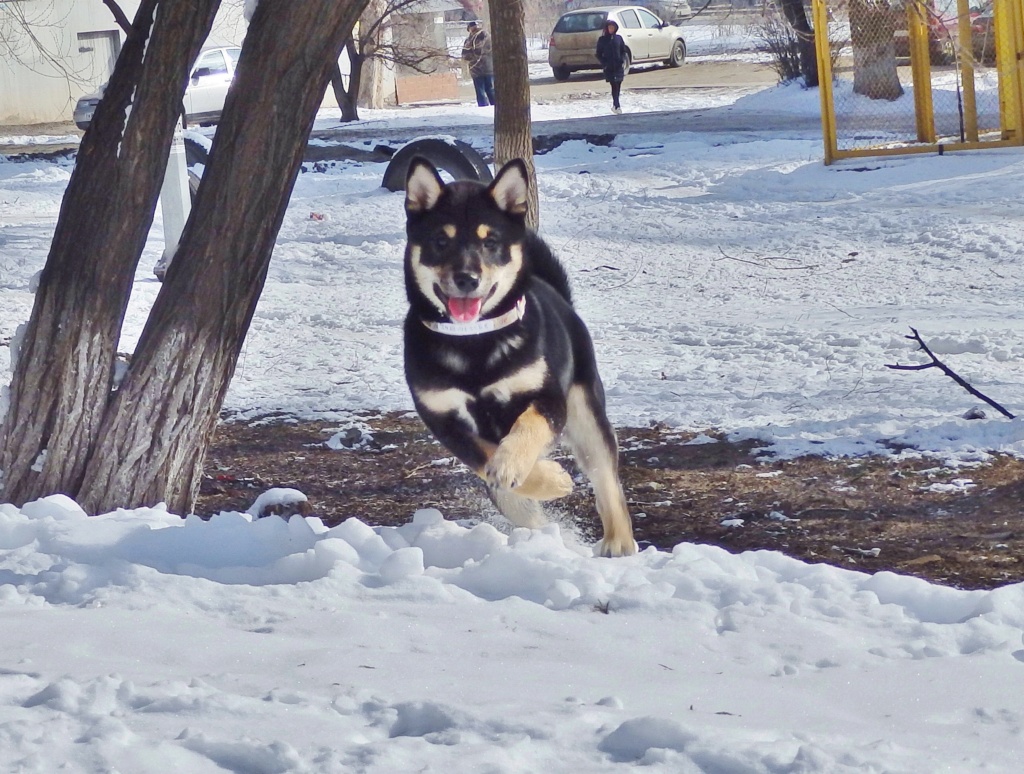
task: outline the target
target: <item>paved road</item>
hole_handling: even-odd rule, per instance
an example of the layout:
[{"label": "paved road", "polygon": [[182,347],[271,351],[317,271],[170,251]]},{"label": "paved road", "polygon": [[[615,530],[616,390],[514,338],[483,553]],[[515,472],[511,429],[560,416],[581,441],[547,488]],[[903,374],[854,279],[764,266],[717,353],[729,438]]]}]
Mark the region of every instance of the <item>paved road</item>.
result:
[{"label": "paved road", "polygon": [[[744,111],[740,104],[732,109],[711,111],[703,109],[640,113],[611,114],[588,118],[576,118],[554,121],[533,121],[534,137],[613,135],[623,133],[663,133],[681,130],[703,131],[764,132],[768,127],[780,131],[820,131],[820,119],[781,114],[768,117],[762,112]],[[680,68],[649,65],[632,70],[625,81],[624,90],[691,90],[768,87],[778,81],[776,73],[767,65],[736,61],[687,62]],[[573,73],[569,81],[559,82],[549,75],[535,76],[531,81],[531,96],[536,102],[569,100],[607,93],[607,87],[601,73]],[[394,141],[403,141],[426,133],[422,129],[341,126],[313,133],[316,138],[336,142],[379,138]],[[461,124],[456,121],[436,130],[469,138],[492,133],[491,126],[478,124]],[[460,98],[468,102],[474,99],[471,83],[460,86]]]},{"label": "paved road", "polygon": [[[762,112],[744,111],[740,104],[729,110],[701,109],[615,115],[534,122],[534,135],[541,139],[563,136],[576,137],[630,133],[662,133],[682,130],[702,131],[763,132],[768,128],[780,131],[820,130],[819,119],[780,114],[768,117]],[[631,71],[625,83],[625,90],[678,90],[719,88],[746,88],[772,85],[778,80],[776,74],[766,65],[734,61],[688,62],[679,68],[650,65]],[[548,74],[531,80],[531,93],[535,101],[556,101],[590,97],[595,93],[604,93],[607,87],[600,73],[574,73],[568,81],[558,83]],[[404,141],[426,133],[421,129],[343,126],[314,132],[317,139],[339,142],[377,138],[394,142]],[[460,125],[457,121],[436,130],[469,138],[491,134],[492,128],[486,125]],[[67,148],[50,145],[38,147],[0,146],[0,154],[59,151],[73,149],[70,143]],[[71,124],[46,126],[45,134],[82,134]],[[37,127],[0,127],[0,134],[17,135],[43,132]],[[468,101],[473,99],[472,85],[462,84],[460,96]],[[310,161],[319,155],[314,152]]]},{"label": "paved road", "polygon": [[[661,65],[642,65],[631,70],[624,83],[624,89],[631,90],[700,88],[705,87],[741,87],[768,86],[778,82],[778,77],[774,70],[763,64],[734,61],[686,61],[682,67],[674,68]],[[568,81],[560,82],[554,80],[549,70],[545,69],[545,76],[531,78],[531,94],[535,100],[546,100],[569,97],[575,94],[589,94],[595,91],[604,92],[608,87],[599,71],[574,73]],[[468,88],[465,93],[472,97],[472,89]]]},{"label": "paved road", "polygon": [[[746,111],[740,103],[731,108],[715,110],[701,109],[607,115],[551,121],[533,121],[534,138],[605,136],[626,133],[665,133],[683,130],[696,131],[764,132],[773,130],[783,132],[799,131],[820,132],[820,118],[783,114],[767,115],[762,111]],[[629,72],[624,90],[693,90],[767,87],[777,82],[777,74],[766,65],[734,61],[688,62],[679,68],[649,66]],[[575,73],[567,82],[558,82],[549,76],[531,79],[531,94],[534,101],[550,101],[589,97],[607,92],[607,86],[600,73]],[[317,139],[338,142],[380,138],[398,143],[426,133],[423,129],[342,126],[314,132]],[[468,138],[488,135],[493,131],[490,125],[459,123],[456,119],[435,130]],[[463,85],[459,97],[468,101],[473,99],[472,85]]]}]

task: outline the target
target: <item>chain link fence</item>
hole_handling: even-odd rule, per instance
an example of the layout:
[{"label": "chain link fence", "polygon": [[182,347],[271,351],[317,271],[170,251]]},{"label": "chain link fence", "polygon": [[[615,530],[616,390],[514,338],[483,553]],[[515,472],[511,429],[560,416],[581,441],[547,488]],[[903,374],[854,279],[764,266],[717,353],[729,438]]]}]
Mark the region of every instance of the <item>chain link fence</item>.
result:
[{"label": "chain link fence", "polygon": [[970,6],[971,0],[814,0],[816,39],[821,80],[827,162],[844,157],[1016,144],[1022,144],[1021,64],[1016,53],[1022,50],[1021,0],[982,0],[983,5]]}]

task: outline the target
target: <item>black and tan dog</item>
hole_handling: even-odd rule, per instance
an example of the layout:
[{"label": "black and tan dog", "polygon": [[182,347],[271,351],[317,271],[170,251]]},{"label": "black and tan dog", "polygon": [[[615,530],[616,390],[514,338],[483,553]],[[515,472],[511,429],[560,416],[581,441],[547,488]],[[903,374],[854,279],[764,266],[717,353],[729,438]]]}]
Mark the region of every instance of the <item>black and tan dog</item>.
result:
[{"label": "black and tan dog", "polygon": [[490,186],[462,180],[446,185],[430,162],[414,158],[409,167],[406,191],[407,237],[405,279],[410,308],[405,324],[405,374],[416,408],[429,429],[456,456],[484,480],[498,509],[515,525],[534,528],[545,524],[539,502],[568,495],[573,487],[570,475],[546,454],[562,435],[594,488],[604,534],[597,551],[604,556],[629,555],[637,550],[618,472],[617,442],[604,410],[604,394],[589,333],[573,309],[567,274],[545,243],[525,225],[529,182],[525,163],[516,159],[501,169]]}]

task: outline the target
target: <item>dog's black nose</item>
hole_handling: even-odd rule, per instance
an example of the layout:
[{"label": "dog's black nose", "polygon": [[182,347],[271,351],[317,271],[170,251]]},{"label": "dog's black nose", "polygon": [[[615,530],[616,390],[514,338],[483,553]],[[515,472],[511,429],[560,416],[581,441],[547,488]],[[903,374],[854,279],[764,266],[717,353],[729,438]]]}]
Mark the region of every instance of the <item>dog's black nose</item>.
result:
[{"label": "dog's black nose", "polygon": [[474,291],[478,288],[480,280],[479,276],[473,273],[467,272],[459,272],[454,274],[453,279],[454,283],[460,292],[467,293]]}]

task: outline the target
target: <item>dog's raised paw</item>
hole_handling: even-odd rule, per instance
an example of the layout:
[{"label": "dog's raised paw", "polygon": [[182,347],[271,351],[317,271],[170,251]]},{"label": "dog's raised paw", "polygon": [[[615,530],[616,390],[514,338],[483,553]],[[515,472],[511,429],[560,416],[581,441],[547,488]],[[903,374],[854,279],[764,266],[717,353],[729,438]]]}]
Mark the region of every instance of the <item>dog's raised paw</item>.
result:
[{"label": "dog's raised paw", "polygon": [[513,489],[525,483],[536,461],[528,459],[523,459],[522,455],[518,455],[500,445],[495,453],[487,463],[484,470],[484,477],[491,485],[505,489]]},{"label": "dog's raised paw", "polygon": [[570,475],[556,461],[545,459],[539,459],[524,482],[514,490],[519,495],[542,501],[551,500],[567,496],[572,492],[574,484]]}]

